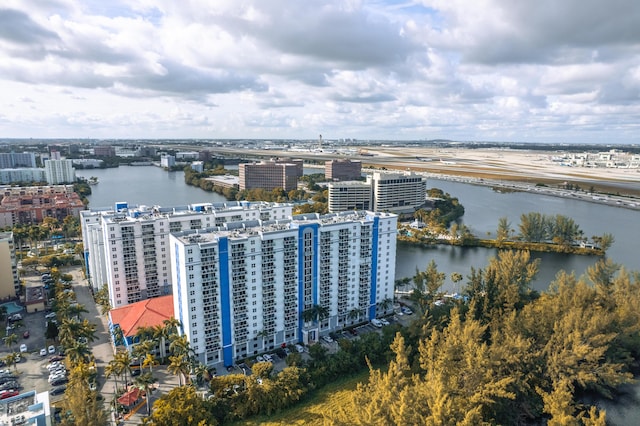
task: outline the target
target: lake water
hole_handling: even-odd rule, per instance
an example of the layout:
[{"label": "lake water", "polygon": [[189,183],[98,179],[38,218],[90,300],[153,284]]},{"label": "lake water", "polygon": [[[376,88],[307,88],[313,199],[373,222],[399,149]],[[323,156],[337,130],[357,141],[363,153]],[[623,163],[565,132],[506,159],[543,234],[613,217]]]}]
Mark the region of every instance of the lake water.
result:
[{"label": "lake water", "polygon": [[[549,215],[561,214],[573,218],[587,237],[609,233],[614,235],[615,242],[606,255],[630,270],[640,271],[640,262],[637,254],[640,243],[640,213],[633,210],[576,200],[529,193],[498,193],[487,187],[457,182],[430,179],[427,186],[439,188],[457,198],[465,208],[465,215],[461,221],[478,236],[494,235],[500,217],[507,217],[516,230],[522,213],[537,212]],[[92,195],[88,197],[92,208],[113,206],[116,201],[126,201],[132,204],[171,206],[202,202],[225,201],[224,197],[184,184],[184,172],[167,172],[158,167],[139,167],[124,166],[113,169],[78,170],[76,175],[86,177],[97,176],[100,184],[92,186]],[[396,263],[396,279],[413,276],[417,268],[423,271],[431,259],[435,260],[439,270],[447,274],[446,291],[459,291],[450,280],[450,274],[455,271],[467,277],[471,267],[483,268],[498,251],[491,249],[442,246],[430,248],[399,244]],[[533,285],[536,290],[545,290],[559,270],[574,271],[580,276],[598,257],[565,255],[548,253],[532,253],[532,257],[541,259],[540,272]],[[607,410],[609,423],[615,425],[635,424],[640,415],[638,402],[620,402],[600,401],[599,405]],[[640,384],[630,390],[640,395]],[[310,168],[306,173],[319,171]]]}]

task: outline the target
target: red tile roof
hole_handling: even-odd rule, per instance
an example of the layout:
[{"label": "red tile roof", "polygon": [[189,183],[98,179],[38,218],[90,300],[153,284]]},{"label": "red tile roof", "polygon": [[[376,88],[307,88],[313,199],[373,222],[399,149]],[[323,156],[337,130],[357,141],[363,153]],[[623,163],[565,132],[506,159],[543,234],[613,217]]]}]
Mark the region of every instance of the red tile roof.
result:
[{"label": "red tile roof", "polygon": [[125,337],[134,336],[138,328],[143,327],[149,327],[158,325],[162,325],[164,320],[169,319],[174,316],[173,295],[169,295],[145,300],[130,304],[120,308],[111,309],[110,313],[112,324],[119,324],[120,327]]}]

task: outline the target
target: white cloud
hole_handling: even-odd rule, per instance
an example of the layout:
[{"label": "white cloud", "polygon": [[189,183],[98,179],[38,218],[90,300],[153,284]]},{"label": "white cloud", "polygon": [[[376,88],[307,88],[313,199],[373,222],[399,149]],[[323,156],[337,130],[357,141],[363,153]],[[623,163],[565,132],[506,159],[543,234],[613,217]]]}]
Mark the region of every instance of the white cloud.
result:
[{"label": "white cloud", "polygon": [[640,4],[633,0],[568,0],[564,1],[454,0],[367,0],[306,2],[243,0],[139,0],[135,1],[67,0],[5,0],[0,10],[0,129],[5,137],[215,137],[315,138],[319,132],[327,138],[425,139],[432,138],[487,140],[578,141],[606,136],[606,142],[639,142],[635,132],[640,100]]}]

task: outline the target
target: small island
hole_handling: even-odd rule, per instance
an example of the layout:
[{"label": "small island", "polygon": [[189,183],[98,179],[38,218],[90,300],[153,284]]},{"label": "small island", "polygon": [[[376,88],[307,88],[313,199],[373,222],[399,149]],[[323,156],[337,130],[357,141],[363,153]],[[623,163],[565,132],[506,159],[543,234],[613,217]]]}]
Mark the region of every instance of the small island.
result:
[{"label": "small island", "polygon": [[535,212],[521,215],[517,233],[505,216],[499,219],[495,238],[481,238],[471,233],[468,227],[457,222],[464,212],[464,207],[458,203],[457,198],[453,198],[439,190],[433,188],[430,192],[431,199],[435,200],[432,209],[428,211],[422,210],[417,211],[412,222],[399,224],[398,242],[430,246],[441,244],[463,246],[559,253],[602,256],[615,240],[611,233],[587,238],[573,219],[562,215],[550,216]]}]

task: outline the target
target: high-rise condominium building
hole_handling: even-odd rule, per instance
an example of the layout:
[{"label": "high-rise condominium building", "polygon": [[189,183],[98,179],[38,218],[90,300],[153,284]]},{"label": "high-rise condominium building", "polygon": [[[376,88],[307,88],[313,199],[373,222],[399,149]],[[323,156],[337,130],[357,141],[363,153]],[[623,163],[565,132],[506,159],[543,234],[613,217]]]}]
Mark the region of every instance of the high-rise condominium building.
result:
[{"label": "high-rise condominium building", "polygon": [[11,168],[35,168],[36,166],[35,154],[26,152],[22,153],[16,153],[13,152],[9,153],[0,153],[0,169]]},{"label": "high-rise condominium building", "polygon": [[250,220],[281,220],[289,218],[292,213],[292,205],[281,204],[238,202],[193,204],[188,206],[170,207],[148,206],[129,207],[126,202],[116,203],[115,209],[91,210],[84,211],[80,213],[85,254],[85,261],[90,282],[96,290],[104,285],[108,286],[111,306],[115,308],[145,299],[171,293],[172,283],[172,271],[169,246],[169,233],[187,230],[196,230],[223,225],[228,222],[236,222]]},{"label": "high-rise condominium building", "polygon": [[359,161],[352,161],[348,159],[342,159],[338,160],[325,161],[325,179],[332,181],[348,181],[360,179],[361,175],[362,163]]},{"label": "high-rise condominium building", "polygon": [[406,213],[412,213],[426,202],[426,178],[410,173],[399,174],[383,173],[377,172],[367,177],[367,183],[372,184],[373,198],[373,210],[379,212],[390,212],[399,214]]},{"label": "high-rise condominium building", "polygon": [[45,163],[45,172],[47,183],[51,185],[69,183],[75,182],[75,172],[72,166],[73,165],[72,160],[47,160]]},{"label": "high-rise condominium building", "polygon": [[330,213],[353,210],[372,210],[372,189],[370,184],[359,181],[347,181],[343,182],[328,183],[328,208]]},{"label": "high-rise condominium building", "polygon": [[173,281],[174,316],[181,322],[183,331],[200,361],[209,366],[228,366],[243,358],[296,342],[314,343],[320,336],[352,324],[374,318],[393,297],[394,289],[397,216],[389,213],[346,212],[327,216],[302,215],[281,221],[247,221],[243,223],[228,223],[224,228],[171,234],[170,241]]},{"label": "high-rise condominium building", "polygon": [[293,190],[297,188],[297,182],[300,175],[300,168],[298,164],[294,163],[284,163],[273,161],[254,163],[247,163],[239,164],[239,190],[260,189],[271,190],[275,188],[281,188],[287,191]]},{"label": "high-rise condominium building", "polygon": [[17,271],[17,266],[13,236],[13,232],[0,232],[0,298],[3,299],[14,298],[20,291],[20,283]]}]

